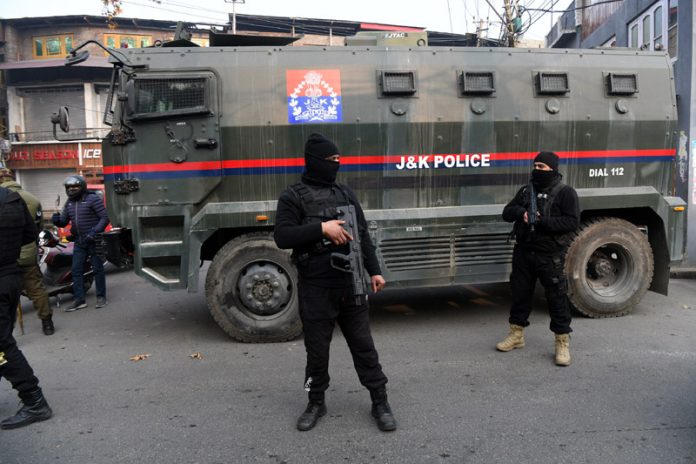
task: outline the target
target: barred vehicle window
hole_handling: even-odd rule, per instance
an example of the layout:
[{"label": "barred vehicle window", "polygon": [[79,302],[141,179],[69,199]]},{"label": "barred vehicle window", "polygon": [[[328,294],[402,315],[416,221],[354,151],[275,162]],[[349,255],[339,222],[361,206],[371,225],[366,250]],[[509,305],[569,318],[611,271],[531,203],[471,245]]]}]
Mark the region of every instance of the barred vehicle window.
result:
[{"label": "barred vehicle window", "polygon": [[198,111],[206,109],[206,78],[188,78],[186,79],[145,79],[136,81],[136,99],[135,112],[140,114],[147,113],[156,113]]}]

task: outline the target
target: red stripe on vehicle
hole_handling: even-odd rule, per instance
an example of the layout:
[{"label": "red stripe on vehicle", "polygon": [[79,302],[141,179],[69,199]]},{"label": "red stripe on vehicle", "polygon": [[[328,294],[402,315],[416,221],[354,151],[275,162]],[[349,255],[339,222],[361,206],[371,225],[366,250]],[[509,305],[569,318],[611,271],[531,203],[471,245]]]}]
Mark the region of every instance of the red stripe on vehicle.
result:
[{"label": "red stripe on vehicle", "polygon": [[[103,168],[104,175],[134,172],[151,172],[192,171],[273,167],[304,166],[304,158],[296,157],[287,157],[283,158],[251,159],[198,162],[170,163],[159,163],[105,166]],[[556,152],[561,159],[636,157],[669,156],[675,156],[676,149],[645,149],[641,150],[598,150],[565,152],[561,151]],[[356,165],[377,164],[400,163],[403,157],[409,157],[466,155],[467,154],[445,153],[441,154],[416,155],[356,156],[343,155],[340,162],[345,165]],[[538,152],[498,152],[500,153],[489,153],[491,161],[502,160],[532,160]],[[482,153],[468,153],[469,155]]]}]

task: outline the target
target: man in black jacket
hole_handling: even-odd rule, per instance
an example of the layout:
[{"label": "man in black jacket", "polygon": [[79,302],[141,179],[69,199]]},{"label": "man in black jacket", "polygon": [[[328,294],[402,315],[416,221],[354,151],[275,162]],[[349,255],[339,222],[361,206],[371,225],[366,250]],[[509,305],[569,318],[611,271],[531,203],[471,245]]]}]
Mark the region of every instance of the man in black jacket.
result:
[{"label": "man in black jacket", "polygon": [[52,416],[52,412],[43,395],[35,375],[12,335],[22,286],[22,275],[17,262],[22,246],[36,240],[38,232],[26,205],[19,194],[3,187],[0,187],[0,259],[0,376],[8,380],[17,391],[23,405],[15,415],[0,422],[0,429],[11,429],[21,427],[31,423],[48,419]]},{"label": "man in black jacket", "polygon": [[354,294],[351,275],[331,267],[331,252],[344,253],[353,237],[343,228],[344,221],[336,218],[336,207],[350,205],[355,207],[365,268],[371,277],[372,290],[377,293],[385,286],[373,244],[368,233],[363,211],[354,193],[348,187],[334,182],[340,163],[339,151],[335,144],[321,135],[314,133],[309,136],[305,146],[305,170],[300,183],[291,186],[281,194],[278,203],[274,237],[279,249],[293,249],[293,259],[299,274],[299,304],[307,356],[305,386],[309,399],[308,406],[297,422],[297,428],[302,431],[310,430],[326,412],[325,392],[329,385],[329,349],[335,323],[339,325],[347,341],[361,384],[371,392],[372,412],[381,431],[396,430],[396,423],[387,400],[386,387],[387,379],[382,370],[370,331],[367,301],[357,302]]},{"label": "man in black jacket", "polygon": [[84,283],[84,269],[85,263],[89,258],[93,272],[97,298],[95,308],[101,308],[107,305],[105,272],[101,258],[97,255],[96,244],[97,234],[101,234],[109,223],[109,221],[102,197],[93,192],[87,190],[86,180],[81,175],[71,175],[65,179],[64,185],[68,199],[62,211],[53,214],[52,221],[55,226],[62,227],[71,224],[70,232],[74,241],[71,272],[73,280],[73,304],[64,309],[67,313],[87,307],[86,306]]},{"label": "man in black jacket", "polygon": [[[555,361],[557,365],[567,366],[571,363],[569,350],[571,314],[567,294],[567,280],[564,274],[564,258],[566,249],[579,225],[580,214],[577,193],[573,188],[562,183],[562,175],[558,172],[559,158],[554,152],[540,152],[535,158],[530,184],[521,188],[503,211],[503,220],[513,222],[516,241],[514,248],[511,279],[512,303],[509,320],[510,326],[509,336],[495,346],[498,350],[506,352],[525,345],[523,330],[528,325],[535,285],[538,277],[545,290],[551,319],[550,328],[555,334]],[[531,220],[530,215],[533,191],[536,204],[536,220]]]}]

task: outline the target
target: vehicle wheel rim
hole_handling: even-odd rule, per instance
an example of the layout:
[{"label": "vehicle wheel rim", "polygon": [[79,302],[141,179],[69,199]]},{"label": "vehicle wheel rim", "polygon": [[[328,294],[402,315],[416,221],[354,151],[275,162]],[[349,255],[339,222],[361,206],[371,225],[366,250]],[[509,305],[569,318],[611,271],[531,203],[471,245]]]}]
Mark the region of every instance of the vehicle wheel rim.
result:
[{"label": "vehicle wheel rim", "polygon": [[237,289],[240,301],[249,312],[258,316],[272,316],[281,312],[286,308],[292,296],[292,286],[288,272],[281,266],[272,262],[254,262],[243,268],[239,275]]},{"label": "vehicle wheel rim", "polygon": [[612,244],[606,244],[598,248],[593,252],[588,260],[586,268],[586,280],[589,288],[597,294],[603,297],[609,297],[618,295],[629,289],[631,284],[634,265],[632,257],[622,245],[610,243]]}]

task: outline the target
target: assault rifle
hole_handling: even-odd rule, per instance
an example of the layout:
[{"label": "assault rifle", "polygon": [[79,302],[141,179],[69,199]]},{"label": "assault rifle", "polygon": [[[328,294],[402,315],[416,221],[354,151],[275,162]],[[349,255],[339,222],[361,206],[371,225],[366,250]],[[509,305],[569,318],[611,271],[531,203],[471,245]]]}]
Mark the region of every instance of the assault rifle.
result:
[{"label": "assault rifle", "polygon": [[367,296],[367,287],[365,283],[365,272],[356,211],[354,205],[337,206],[337,218],[346,221],[343,225],[344,228],[354,239],[348,243],[349,253],[345,254],[336,252],[331,252],[331,266],[335,269],[351,274],[356,305],[363,305]]},{"label": "assault rifle", "polygon": [[536,194],[533,183],[529,181],[527,188],[530,196],[529,200],[528,217],[528,223],[530,228],[530,232],[534,234],[537,217],[537,210],[538,212]]}]

